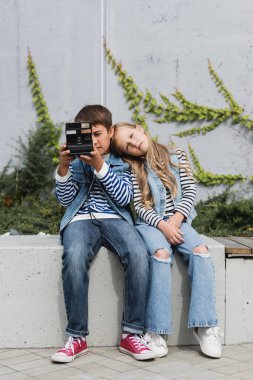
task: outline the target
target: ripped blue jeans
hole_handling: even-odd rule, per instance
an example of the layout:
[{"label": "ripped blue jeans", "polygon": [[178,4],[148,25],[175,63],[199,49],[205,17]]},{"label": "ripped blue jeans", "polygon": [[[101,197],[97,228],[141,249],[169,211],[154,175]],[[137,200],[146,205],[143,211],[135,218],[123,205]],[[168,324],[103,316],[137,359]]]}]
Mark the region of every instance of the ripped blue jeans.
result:
[{"label": "ripped blue jeans", "polygon": [[[173,259],[173,250],[170,244],[160,230],[149,225],[141,224],[136,226],[137,230],[141,235],[148,249],[151,258],[151,262],[148,297],[146,306],[145,331],[161,334],[170,334],[172,330],[171,282],[171,266]],[[180,228],[184,233],[183,237],[184,242],[175,246],[176,250],[176,254],[179,254],[188,267],[188,274],[191,285],[191,291],[190,304],[188,318],[188,328],[216,326],[218,324],[216,310],[214,268],[212,260],[209,253],[194,252],[194,248],[205,245],[199,234],[192,228],[190,224],[183,222]],[[169,259],[160,259],[154,256],[155,252],[159,249],[163,249],[169,252]]]}]

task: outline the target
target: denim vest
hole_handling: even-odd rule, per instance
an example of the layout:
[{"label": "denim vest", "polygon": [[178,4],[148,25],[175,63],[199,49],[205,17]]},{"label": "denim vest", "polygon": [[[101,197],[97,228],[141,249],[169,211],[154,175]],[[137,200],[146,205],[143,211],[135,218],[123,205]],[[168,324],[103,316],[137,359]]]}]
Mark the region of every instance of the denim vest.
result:
[{"label": "denim vest", "polygon": [[[147,165],[146,166],[147,175],[147,179],[154,201],[154,206],[153,206],[155,210],[159,216],[164,217],[165,210],[166,206],[166,189],[158,175]],[[178,204],[182,198],[183,195],[181,185],[180,177],[178,168],[171,165],[170,169],[174,175],[177,183],[177,194],[173,201],[175,207]],[[192,207],[190,213],[186,221],[190,224],[197,214],[193,206]],[[179,165],[178,155],[175,153],[173,151],[170,157],[173,164]],[[139,216],[136,221],[136,224],[146,224]]]},{"label": "denim vest", "polygon": [[[99,184],[109,204],[115,212],[128,222],[132,224],[133,223],[128,207],[116,206],[111,199],[94,174],[94,168],[84,163],[80,159],[76,159],[72,162],[73,174],[73,180],[78,186],[79,190],[75,198],[72,202],[68,207],[62,219],[60,226],[60,233],[65,228],[77,213],[85,201],[92,186],[95,180]],[[111,153],[109,158],[106,162],[110,165],[114,173],[119,177],[123,177],[125,172],[129,167],[129,165],[123,162],[122,159],[116,156]]]}]

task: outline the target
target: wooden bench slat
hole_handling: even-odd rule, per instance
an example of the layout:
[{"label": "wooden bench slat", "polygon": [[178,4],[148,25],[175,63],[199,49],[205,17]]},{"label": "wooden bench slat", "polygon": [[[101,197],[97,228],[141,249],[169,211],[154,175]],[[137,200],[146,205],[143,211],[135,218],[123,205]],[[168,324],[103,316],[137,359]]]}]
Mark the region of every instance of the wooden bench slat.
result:
[{"label": "wooden bench slat", "polygon": [[230,236],[229,235],[229,239],[230,239],[244,245],[248,247],[253,251],[253,238],[249,237]]},{"label": "wooden bench slat", "polygon": [[225,253],[228,254],[239,254],[244,255],[242,254],[251,255],[252,251],[251,248],[237,242],[227,237],[228,238],[222,237],[211,237],[215,240],[219,242],[225,246]]},{"label": "wooden bench slat", "polygon": [[229,254],[230,253],[226,254],[227,259],[228,258],[232,258],[239,257],[244,258],[248,257],[253,258],[253,254],[251,253],[235,253]]}]

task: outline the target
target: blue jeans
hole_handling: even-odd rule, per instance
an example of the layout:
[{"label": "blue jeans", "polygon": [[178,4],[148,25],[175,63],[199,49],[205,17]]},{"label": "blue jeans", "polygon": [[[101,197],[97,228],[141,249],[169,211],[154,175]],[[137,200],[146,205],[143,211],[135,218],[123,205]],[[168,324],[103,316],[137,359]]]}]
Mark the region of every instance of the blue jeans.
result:
[{"label": "blue jeans", "polygon": [[[151,332],[162,334],[168,334],[172,332],[172,317],[171,294],[171,266],[173,258],[173,251],[171,246],[161,231],[153,226],[143,225],[135,226],[147,245],[151,259],[150,277],[145,325],[145,330]],[[184,233],[183,237],[184,242],[175,246],[176,250],[188,267],[188,273],[191,284],[191,290],[190,305],[188,319],[188,328],[215,326],[218,324],[216,310],[215,290],[214,267],[209,253],[198,254],[193,252],[195,247],[205,244],[198,233],[188,223],[183,222],[180,228]],[[159,249],[166,249],[170,254],[169,259],[158,259],[153,254]]]},{"label": "blue jeans", "polygon": [[134,227],[124,220],[118,219],[96,219],[94,220],[82,220],[71,223],[63,230],[63,240],[64,250],[62,258],[63,263],[62,274],[63,286],[68,324],[66,330],[67,335],[78,336],[84,336],[88,335],[88,287],[89,281],[88,272],[91,262],[102,245],[107,248],[119,257],[124,269],[125,276],[124,305],[122,326],[123,330],[132,333],[142,333],[144,328],[145,309],[149,272],[149,257],[144,243]]}]

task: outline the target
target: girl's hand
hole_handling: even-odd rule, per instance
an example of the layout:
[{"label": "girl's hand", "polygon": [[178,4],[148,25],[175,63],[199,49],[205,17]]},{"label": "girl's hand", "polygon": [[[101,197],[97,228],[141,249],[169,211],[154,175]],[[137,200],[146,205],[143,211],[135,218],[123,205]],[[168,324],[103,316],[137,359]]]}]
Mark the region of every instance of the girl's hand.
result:
[{"label": "girl's hand", "polygon": [[164,235],[167,239],[171,245],[175,245],[180,244],[184,241],[182,235],[183,237],[183,231],[172,222],[169,222],[171,218],[170,217],[168,221],[160,221],[158,224],[158,228],[162,231]]},{"label": "girl's hand", "polygon": [[67,149],[66,148],[66,144],[64,144],[60,146],[60,161],[58,169],[58,174],[61,176],[65,176],[67,173],[68,172],[70,163],[75,159],[75,157],[70,155],[70,151]]},{"label": "girl's hand", "polygon": [[94,167],[97,172],[99,172],[101,169],[103,165],[104,161],[101,155],[97,149],[95,145],[94,144],[94,149],[90,154],[90,156],[86,155],[82,155],[80,156],[80,160],[81,160],[87,164]]},{"label": "girl's hand", "polygon": [[182,223],[184,219],[184,215],[177,211],[176,211],[174,215],[173,215],[166,221],[167,223],[172,224],[179,228],[180,228],[181,224]]}]

